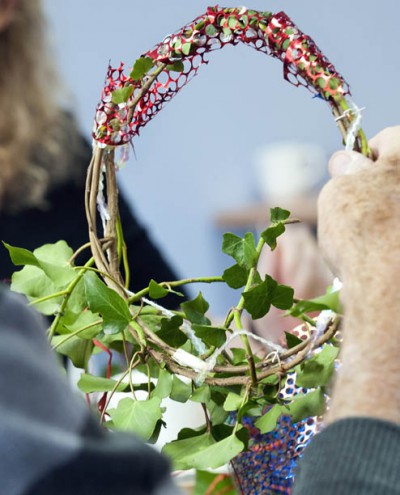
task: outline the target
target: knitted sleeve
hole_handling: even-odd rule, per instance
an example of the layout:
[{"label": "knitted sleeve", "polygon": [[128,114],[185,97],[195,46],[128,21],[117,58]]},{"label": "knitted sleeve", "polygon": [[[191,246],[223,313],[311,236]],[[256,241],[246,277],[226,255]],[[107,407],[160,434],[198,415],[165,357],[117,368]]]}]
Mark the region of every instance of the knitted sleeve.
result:
[{"label": "knitted sleeve", "polygon": [[400,427],[395,424],[371,418],[348,418],[333,423],[312,439],[299,463],[295,479],[292,495],[400,495]]}]

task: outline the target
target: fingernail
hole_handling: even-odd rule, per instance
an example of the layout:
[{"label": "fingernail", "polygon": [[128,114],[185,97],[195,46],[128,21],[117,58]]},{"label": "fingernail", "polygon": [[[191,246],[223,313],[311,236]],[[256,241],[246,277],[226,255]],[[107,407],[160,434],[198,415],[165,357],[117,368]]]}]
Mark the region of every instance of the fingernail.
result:
[{"label": "fingernail", "polygon": [[332,176],[344,175],[344,174],[348,173],[349,168],[355,157],[352,152],[340,151],[334,154],[331,158],[329,162],[329,169]]}]

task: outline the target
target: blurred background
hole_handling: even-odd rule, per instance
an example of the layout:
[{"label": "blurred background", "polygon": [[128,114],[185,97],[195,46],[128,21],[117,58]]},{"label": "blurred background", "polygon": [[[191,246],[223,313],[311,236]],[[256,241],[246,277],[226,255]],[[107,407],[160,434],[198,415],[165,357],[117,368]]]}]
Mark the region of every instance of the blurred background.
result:
[{"label": "blurred background", "polygon": [[[245,46],[227,47],[208,56],[210,63],[201,68],[198,75],[141,132],[141,137],[134,140],[135,152],[119,175],[120,185],[143,223],[182,277],[219,275],[232,263],[220,250],[223,232],[228,230],[240,234],[268,223],[269,211],[263,203],[280,199],[267,197],[271,192],[265,190],[258,166],[265,149],[285,140],[296,143],[317,144],[320,158],[309,184],[299,192],[307,196],[326,180],[326,161],[329,154],[341,147],[341,138],[327,104],[302,88],[297,88],[284,81],[281,63]],[[155,0],[149,2],[130,0],[45,0],[54,54],[66,84],[66,106],[75,108],[82,131],[90,138],[94,112],[100,96],[109,60],[115,67],[123,60],[128,67],[145,51],[205,11],[209,1]],[[400,4],[393,0],[353,2],[338,0],[334,2],[299,2],[295,0],[253,0],[246,7],[258,10],[285,11],[304,33],[309,34],[351,86],[354,101],[364,109],[364,129],[370,138],[383,127],[399,123],[399,105],[398,86],[400,67],[396,53]],[[235,302],[235,297],[220,286],[201,286],[201,290],[214,306],[214,313],[222,313]],[[250,209],[261,212],[235,223],[229,220],[229,211],[235,216]],[[293,182],[302,177],[300,164],[290,175]],[[238,6],[228,0],[223,6]],[[284,201],[272,206],[286,206]]]}]

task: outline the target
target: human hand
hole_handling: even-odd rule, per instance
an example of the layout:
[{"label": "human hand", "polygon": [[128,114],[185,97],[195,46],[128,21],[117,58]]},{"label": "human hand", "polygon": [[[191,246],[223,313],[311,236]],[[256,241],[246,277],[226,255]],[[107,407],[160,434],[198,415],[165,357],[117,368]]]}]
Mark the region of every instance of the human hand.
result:
[{"label": "human hand", "polygon": [[373,160],[355,152],[339,151],[332,156],[329,165],[332,178],[321,191],[318,205],[319,243],[323,253],[334,272],[344,280],[356,272],[359,276],[372,268],[395,266],[399,263],[400,247],[400,126],[387,128],[369,142],[374,158]]},{"label": "human hand", "polygon": [[400,423],[400,390],[398,386],[400,363],[398,356],[398,338],[400,330],[400,322],[397,315],[400,304],[400,126],[384,129],[369,143],[373,153],[373,160],[354,152],[339,152],[333,155],[330,162],[330,168],[333,178],[322,190],[319,200],[319,243],[327,260],[343,281],[342,297],[345,309],[340,371],[337,376],[329,411],[325,418],[326,423],[343,418],[369,416]]}]

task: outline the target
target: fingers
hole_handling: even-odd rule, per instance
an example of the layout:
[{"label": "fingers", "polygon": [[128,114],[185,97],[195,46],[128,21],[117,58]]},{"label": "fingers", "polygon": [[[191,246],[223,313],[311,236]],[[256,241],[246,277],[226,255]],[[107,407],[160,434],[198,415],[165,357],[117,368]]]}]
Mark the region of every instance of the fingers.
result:
[{"label": "fingers", "polygon": [[[380,132],[373,138],[369,141],[369,145],[372,151],[375,161],[379,161],[383,165],[400,165],[400,126],[389,127]],[[374,161],[357,152],[351,151],[339,151],[333,154],[329,162],[329,166],[330,174],[334,177],[343,175],[354,174],[369,168],[374,165]]]},{"label": "fingers", "polygon": [[391,162],[400,163],[400,126],[393,126],[385,129],[380,132],[373,138],[368,142],[373,152],[375,158],[387,162]]},{"label": "fingers", "polygon": [[332,177],[357,173],[361,171],[370,168],[375,163],[370,159],[357,152],[351,151],[339,151],[333,154],[329,162],[329,170]]}]

